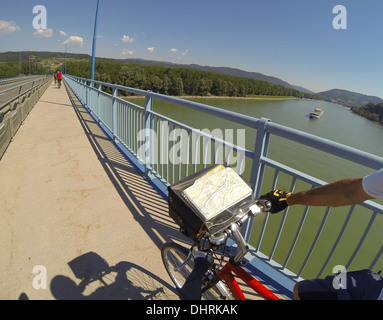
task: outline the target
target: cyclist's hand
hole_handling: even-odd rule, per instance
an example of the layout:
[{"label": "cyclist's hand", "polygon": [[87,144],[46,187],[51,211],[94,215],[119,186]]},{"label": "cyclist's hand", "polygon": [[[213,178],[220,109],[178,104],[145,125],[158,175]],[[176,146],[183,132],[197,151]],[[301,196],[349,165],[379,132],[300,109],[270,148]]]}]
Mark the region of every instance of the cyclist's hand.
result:
[{"label": "cyclist's hand", "polygon": [[271,203],[271,208],[269,212],[272,213],[277,213],[284,210],[285,208],[289,206],[288,202],[287,201],[287,196],[292,193],[287,193],[286,190],[282,189],[283,190],[275,190],[261,196],[260,199],[264,199],[270,201]]}]

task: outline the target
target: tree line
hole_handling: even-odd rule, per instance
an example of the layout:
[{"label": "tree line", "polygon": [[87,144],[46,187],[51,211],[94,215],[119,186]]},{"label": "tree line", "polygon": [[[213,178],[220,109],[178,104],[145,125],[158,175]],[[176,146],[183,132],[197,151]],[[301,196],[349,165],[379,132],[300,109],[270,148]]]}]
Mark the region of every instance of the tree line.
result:
[{"label": "tree line", "polygon": [[[150,65],[144,65],[126,64],[114,62],[96,61],[95,70],[95,80],[151,91],[168,95],[177,96],[189,95],[192,96],[219,96],[242,97],[253,95],[280,96],[289,96],[299,98],[303,98],[320,99],[314,95],[301,92],[297,90],[259,80],[219,74],[211,72],[198,70],[187,68],[169,67]],[[67,73],[76,76],[84,78],[90,78],[90,63],[83,60],[81,61],[67,61]]]},{"label": "tree line", "polygon": [[[281,96],[314,99],[320,99],[318,96],[267,82],[260,80],[220,74],[212,72],[196,70],[190,68],[129,64],[117,62],[104,61],[100,59],[96,62],[95,71],[95,80],[141,89],[174,96],[219,96],[240,97],[264,95],[267,96]],[[41,58],[37,57],[36,62],[23,60],[20,66],[18,61],[0,62],[0,78],[9,78],[18,76],[21,71],[21,75],[36,74],[47,74],[47,69],[41,61]],[[89,59],[68,59],[66,65],[67,73],[76,76],[86,78],[90,78],[91,66]],[[120,94],[128,94],[125,91]]]},{"label": "tree line", "polygon": [[32,61],[31,62],[27,61],[22,61],[22,63],[17,62],[13,61],[7,62],[0,62],[0,79],[16,77],[20,75],[22,76],[29,75],[43,75],[47,73],[47,68],[40,63]]},{"label": "tree line", "polygon": [[383,103],[376,104],[372,103],[368,103],[368,104],[362,107],[360,107],[356,106],[351,108],[351,111],[368,119],[379,123],[383,124]]}]

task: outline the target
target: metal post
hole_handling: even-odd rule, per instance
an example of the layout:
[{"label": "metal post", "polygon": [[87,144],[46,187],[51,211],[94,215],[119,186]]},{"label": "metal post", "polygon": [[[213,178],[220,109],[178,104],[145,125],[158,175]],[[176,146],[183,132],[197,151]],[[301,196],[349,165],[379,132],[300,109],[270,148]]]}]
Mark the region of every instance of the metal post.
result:
[{"label": "metal post", "polygon": [[98,18],[99,4],[99,0],[97,0],[96,14],[95,18],[94,29],[93,41],[92,52],[92,57],[91,76],[91,80],[94,81],[95,65],[95,56],[96,46],[97,30]]},{"label": "metal post", "polygon": [[102,86],[103,85],[99,84],[97,92],[97,100],[96,109],[95,107],[94,111],[99,120],[99,124],[101,121],[101,98]]},{"label": "metal post", "polygon": [[[252,161],[252,166],[251,173],[250,182],[254,187],[254,196],[255,198],[259,197],[263,178],[264,170],[264,166],[261,162],[262,157],[266,157],[267,155],[269,144],[269,135],[266,131],[266,124],[270,122],[271,120],[265,118],[261,118],[258,125],[257,132],[254,154]],[[248,219],[242,229],[243,235],[246,241],[249,241],[252,228],[253,227],[254,219]]]},{"label": "metal post", "polygon": [[261,118],[257,129],[257,133],[254,154],[252,165],[251,173],[250,182],[254,187],[254,196],[257,197],[259,196],[264,171],[264,167],[261,163],[262,157],[266,157],[267,155],[269,143],[269,135],[266,131],[266,124],[272,121],[265,118]]},{"label": "metal post", "polygon": [[68,43],[66,43],[65,58],[65,63],[64,74],[68,73],[67,72],[66,64],[67,60],[67,49]]},{"label": "metal post", "polygon": [[118,89],[115,87],[113,87],[113,91],[112,106],[112,124],[113,128],[112,129],[113,138],[114,142],[116,140],[117,132],[117,102],[116,100],[118,96]]},{"label": "metal post", "polygon": [[152,135],[153,123],[153,118],[151,114],[153,110],[153,99],[150,95],[151,91],[148,91],[145,98],[145,110],[144,115],[145,137],[145,143],[147,147],[149,144],[149,150],[145,150],[146,154],[144,155],[145,161],[145,172],[148,177],[149,174],[149,170],[150,172],[153,168],[152,167],[153,147],[154,144]]}]

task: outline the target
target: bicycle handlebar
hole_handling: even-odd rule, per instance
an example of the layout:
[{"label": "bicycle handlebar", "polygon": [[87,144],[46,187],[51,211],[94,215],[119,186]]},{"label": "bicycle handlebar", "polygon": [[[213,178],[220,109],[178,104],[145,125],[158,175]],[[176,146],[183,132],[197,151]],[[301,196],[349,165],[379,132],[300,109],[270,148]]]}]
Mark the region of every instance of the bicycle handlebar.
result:
[{"label": "bicycle handlebar", "polygon": [[255,204],[250,207],[250,211],[251,211],[253,215],[255,215],[262,212],[269,212],[271,209],[272,205],[270,201],[268,200],[262,199],[260,199],[256,201]]},{"label": "bicycle handlebar", "polygon": [[[230,225],[230,227],[219,236],[215,235],[210,235],[209,240],[212,244],[221,245],[226,242],[226,240],[229,234],[233,236],[239,246],[239,250],[235,257],[230,259],[230,263],[238,265],[247,253],[249,249],[248,245],[240,232],[240,226],[248,219],[249,215],[254,216],[262,212],[268,212],[271,208],[271,203],[267,200],[258,200],[249,208],[249,212]],[[202,280],[205,274],[211,265],[211,261],[208,260],[207,256],[202,257],[196,256],[196,252],[193,251],[194,258],[194,268],[186,280],[182,288],[178,289],[178,292],[181,299],[190,300],[200,300],[202,295],[201,286]]]}]

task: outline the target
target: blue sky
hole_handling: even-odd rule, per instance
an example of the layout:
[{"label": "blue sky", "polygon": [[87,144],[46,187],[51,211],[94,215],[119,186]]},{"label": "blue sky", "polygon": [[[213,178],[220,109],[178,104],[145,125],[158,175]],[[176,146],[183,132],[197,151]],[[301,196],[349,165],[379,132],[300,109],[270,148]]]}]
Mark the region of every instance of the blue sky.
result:
[{"label": "blue sky", "polygon": [[[383,24],[381,18],[383,11],[383,0],[377,0],[215,0],[142,0],[138,1],[116,0],[100,0],[97,46],[96,56],[118,58],[138,58],[182,63],[232,67],[278,77],[292,84],[299,85],[316,92],[337,88],[383,97],[382,79],[383,75]],[[91,54],[95,11],[97,0],[68,0],[64,1],[50,0],[0,0],[0,51],[36,50],[63,51],[68,42],[68,52]],[[36,15],[31,12],[35,5],[44,5],[47,11],[47,30],[38,32],[33,27],[32,22]],[[333,13],[333,8],[337,5],[345,6],[347,20],[341,20],[348,28],[336,30],[333,26],[333,21],[340,12]]]}]

